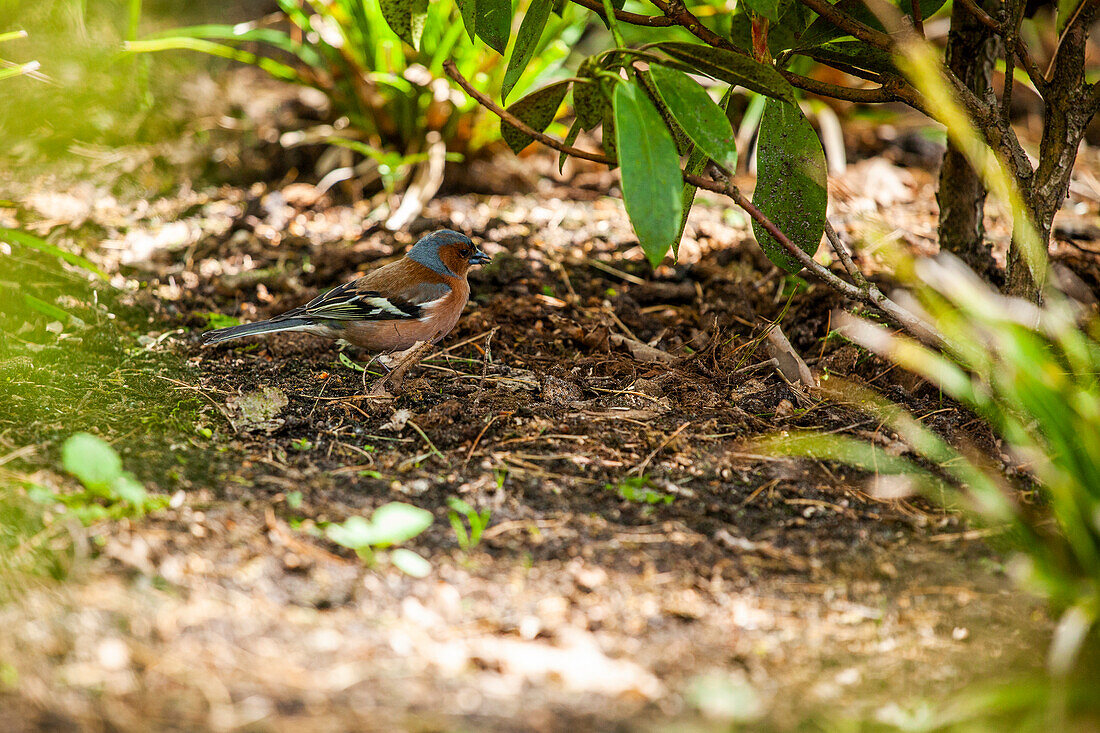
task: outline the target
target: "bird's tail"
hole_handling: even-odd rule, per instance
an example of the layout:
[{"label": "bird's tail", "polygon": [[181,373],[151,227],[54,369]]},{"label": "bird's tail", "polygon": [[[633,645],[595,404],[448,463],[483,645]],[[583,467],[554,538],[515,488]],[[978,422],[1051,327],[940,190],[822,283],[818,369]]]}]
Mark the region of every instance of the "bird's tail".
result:
[{"label": "bird's tail", "polygon": [[202,338],[205,344],[213,344],[246,336],[267,333],[284,331],[301,330],[314,326],[313,322],[307,319],[295,318],[269,320],[235,326],[209,331],[202,334]]}]

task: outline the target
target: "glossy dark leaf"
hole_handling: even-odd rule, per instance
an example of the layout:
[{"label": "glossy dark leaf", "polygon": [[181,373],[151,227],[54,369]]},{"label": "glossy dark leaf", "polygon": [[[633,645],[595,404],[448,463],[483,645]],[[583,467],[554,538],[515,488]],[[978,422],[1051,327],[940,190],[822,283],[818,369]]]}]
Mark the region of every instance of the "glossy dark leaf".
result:
[{"label": "glossy dark leaf", "polygon": [[743,4],[759,16],[765,17],[774,23],[778,23],[780,19],[780,0],[743,0]]},{"label": "glossy dark leaf", "polygon": [[676,148],[662,118],[642,88],[634,81],[618,83],[613,94],[613,111],[616,145],[619,155],[624,203],[641,246],[651,264],[656,268],[676,239],[680,226],[682,180]]},{"label": "glossy dark leaf", "polygon": [[471,41],[475,40],[477,11],[477,0],[456,0],[462,19],[465,29]]},{"label": "glossy dark leaf", "polygon": [[512,16],[512,6],[510,0],[476,0],[476,33],[481,38],[492,48],[503,55],[506,50],[510,34]]},{"label": "glossy dark leaf", "polygon": [[900,74],[891,54],[880,49],[872,47],[862,41],[852,39],[831,41],[821,45],[806,49],[802,49],[796,52],[829,65],[849,66],[879,73],[892,74]]},{"label": "glossy dark leaf", "polygon": [[[673,246],[674,252],[678,255],[678,249],[692,207],[697,193],[697,186],[684,182],[681,197],[681,216],[679,232]],[[705,169],[710,156],[696,146],[690,155],[685,169],[687,173],[698,175]]]},{"label": "glossy dark leaf", "polygon": [[636,79],[640,84],[662,118],[666,127],[672,136],[678,155],[685,156],[690,154],[694,146],[690,139],[671,114],[665,102],[661,99],[649,70],[637,73]]},{"label": "glossy dark leaf", "polygon": [[618,157],[617,140],[615,130],[615,124],[611,106],[612,105],[608,105],[602,122],[601,145],[606,155],[611,159],[610,168],[618,167]]},{"label": "glossy dark leaf", "polygon": [[504,77],[501,90],[502,102],[506,100],[509,93],[514,87],[533,56],[543,33],[554,0],[532,0],[520,26]]},{"label": "glossy dark leaf", "polygon": [[[768,47],[773,56],[779,55],[782,51],[797,47],[800,43],[801,35],[816,16],[797,0],[782,0],[779,5],[780,22],[771,24],[768,35]],[[730,19],[730,26],[729,38],[734,45],[746,51],[751,51],[752,45],[751,19],[749,13],[738,10]]]},{"label": "glossy dark leaf", "polygon": [[724,111],[699,84],[684,73],[655,64],[649,70],[658,94],[677,124],[692,142],[716,162],[730,170],[735,169],[737,156],[734,131]]},{"label": "glossy dark leaf", "polygon": [[[507,110],[534,129],[540,132],[544,131],[553,120],[570,86],[569,80],[555,83],[531,93],[509,106]],[[533,141],[532,137],[502,120],[501,127],[502,138],[517,155]]]},{"label": "glossy dark leaf", "polygon": [[[682,192],[682,203],[680,229],[674,245],[674,251],[678,256],[678,250],[688,218],[696,196],[697,188],[692,184],[684,182]],[[695,147],[689,156],[685,172],[697,175],[704,171],[711,156],[707,155],[701,148]],[[733,96],[733,87],[728,87],[718,105],[728,122],[731,103]]]},{"label": "glossy dark leaf", "polygon": [[[824,18],[819,16],[803,34],[799,48],[809,48],[849,34]],[[883,27],[874,12],[870,10],[863,0],[840,0],[833,5],[838,10],[876,30],[882,31]],[[928,19],[942,7],[946,0],[919,0],[923,20]],[[903,0],[894,3],[902,13],[912,16],[912,8],[910,0]]]},{"label": "glossy dark leaf", "polygon": [[[572,146],[576,141],[582,128],[579,119],[575,119],[568,132],[564,141],[567,146]],[[564,165],[568,157],[567,153],[563,151],[559,153],[559,160],[558,165],[559,169],[559,173],[563,173]]]},{"label": "glossy dark leaf", "polygon": [[428,6],[428,0],[380,0],[380,9],[387,23],[397,36],[415,48],[419,48],[420,38],[424,27]]},{"label": "glossy dark leaf", "polygon": [[677,42],[663,42],[653,47],[690,66],[698,72],[781,100],[794,101],[794,90],[786,79],[773,67],[760,63],[749,57],[727,50],[697,44]]},{"label": "glossy dark leaf", "polygon": [[590,130],[599,125],[608,106],[608,102],[600,86],[596,80],[574,83],[573,94],[573,101],[574,111],[583,129]]},{"label": "glossy dark leaf", "polygon": [[[817,251],[823,234],[827,201],[825,156],[816,133],[797,105],[768,99],[760,126],[758,146],[758,171],[753,203],[795,244],[811,256]],[[767,257],[779,267],[789,272],[796,272],[803,266],[754,219],[752,226],[757,240]]]}]

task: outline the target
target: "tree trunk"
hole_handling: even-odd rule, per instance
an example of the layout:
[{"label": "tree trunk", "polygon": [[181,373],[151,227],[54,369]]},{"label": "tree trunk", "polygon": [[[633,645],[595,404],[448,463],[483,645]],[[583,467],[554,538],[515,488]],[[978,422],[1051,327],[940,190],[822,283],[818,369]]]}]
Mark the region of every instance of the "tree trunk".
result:
[{"label": "tree trunk", "polygon": [[[1028,182],[1021,182],[1027,205],[1043,246],[1044,261],[1055,216],[1067,196],[1072,172],[1079,146],[1089,122],[1096,111],[1094,100],[1090,96],[1090,88],[1084,77],[1087,31],[1096,13],[1098,2],[1089,2],[1084,6],[1076,19],[1066,30],[1056,54],[1048,86],[1038,166]],[[1028,266],[1021,246],[1014,240],[1010,247],[1005,290],[1008,294],[1037,301],[1042,287],[1042,272],[1033,273]]]},{"label": "tree trunk", "polygon": [[[938,230],[941,251],[948,251],[958,256],[978,272],[987,276],[995,270],[990,245],[985,242],[984,213],[986,191],[980,179],[963,154],[949,142],[942,162],[937,197],[940,212]],[[982,100],[993,100],[992,74],[1000,46],[999,39],[962,4],[956,4],[952,13],[950,30],[946,47],[946,60],[949,68]],[[989,1],[979,3],[988,8]]]}]

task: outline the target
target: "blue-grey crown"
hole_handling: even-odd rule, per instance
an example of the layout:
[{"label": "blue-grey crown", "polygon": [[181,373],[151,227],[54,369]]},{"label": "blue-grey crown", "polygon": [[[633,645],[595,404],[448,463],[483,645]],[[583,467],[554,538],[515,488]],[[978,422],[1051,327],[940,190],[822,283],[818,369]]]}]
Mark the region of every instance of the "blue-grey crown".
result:
[{"label": "blue-grey crown", "polygon": [[451,276],[456,276],[442,261],[439,256],[438,250],[440,246],[452,243],[459,243],[473,245],[472,241],[466,236],[458,232],[447,229],[442,229],[431,233],[421,238],[410,250],[407,255],[411,259],[425,266],[442,275]]}]

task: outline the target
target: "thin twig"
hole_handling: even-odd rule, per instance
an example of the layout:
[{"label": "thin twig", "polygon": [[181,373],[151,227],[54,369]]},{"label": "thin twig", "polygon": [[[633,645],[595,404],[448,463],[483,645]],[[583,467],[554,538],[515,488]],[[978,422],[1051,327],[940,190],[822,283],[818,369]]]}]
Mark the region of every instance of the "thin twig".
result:
[{"label": "thin twig", "polygon": [[1047,86],[1047,77],[1032,58],[1025,43],[1015,34],[1010,45],[1007,41],[1007,35],[1000,24],[973,0],[958,0],[962,5],[981,23],[1006,40],[1006,47],[1011,47],[1040,96],[1046,98]]},{"label": "thin twig", "polygon": [[488,365],[492,362],[491,347],[492,338],[500,327],[495,327],[486,334],[482,367],[481,380],[474,398],[474,405],[479,404],[483,394],[488,374]]},{"label": "thin twig", "polygon": [[826,0],[800,0],[801,3],[837,27],[858,39],[863,41],[876,48],[883,50],[891,50],[894,42],[889,34],[876,30],[847,14],[837,9]]},{"label": "thin twig", "polygon": [[922,11],[919,0],[911,0],[911,4],[912,20],[915,31],[923,38],[925,34]]},{"label": "thin twig", "polygon": [[[638,26],[657,27],[668,27],[676,23],[666,16],[652,16],[616,9],[614,15],[617,20]],[[606,15],[601,0],[570,0],[594,12],[606,21]]]},{"label": "thin twig", "polygon": [[517,129],[548,146],[572,156],[609,165],[612,161],[604,154],[576,148],[532,128],[517,117],[493,102],[491,98],[474,88],[466,78],[460,73],[452,60],[448,60],[443,63],[443,69],[463,90],[480,104]]},{"label": "thin twig", "polygon": [[659,452],[663,449],[683,431],[690,425],[690,420],[679,426],[675,431],[665,438],[645,459],[629,472],[629,474],[641,475],[646,467]]},{"label": "thin twig", "polygon": [[489,428],[497,419],[510,416],[515,413],[512,410],[507,412],[499,413],[491,417],[483,428],[479,433],[472,444],[464,460],[464,466],[468,464],[481,440]]},{"label": "thin twig", "polygon": [[187,384],[181,381],[155,374],[153,376],[176,385],[180,389],[187,389],[197,393],[211,403],[225,419],[232,429],[235,435],[239,432],[237,427],[223,406],[214,400],[201,389],[192,385]]}]

